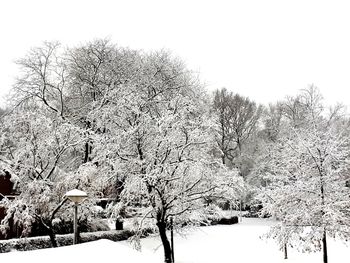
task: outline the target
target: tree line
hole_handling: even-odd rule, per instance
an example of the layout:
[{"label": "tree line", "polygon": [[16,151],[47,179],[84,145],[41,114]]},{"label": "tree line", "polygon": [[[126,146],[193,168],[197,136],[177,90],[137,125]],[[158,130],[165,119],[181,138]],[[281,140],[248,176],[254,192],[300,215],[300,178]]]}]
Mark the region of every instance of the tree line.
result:
[{"label": "tree line", "polygon": [[9,100],[10,107],[1,113],[0,168],[11,173],[19,197],[12,201],[2,199],[2,204],[8,211],[0,226],[5,233],[13,222],[21,226],[23,236],[28,236],[38,224],[45,228],[55,246],[55,224],[72,218],[69,210],[60,208],[69,206],[64,197],[65,192],[73,188],[80,188],[88,193],[90,199],[82,204],[81,220],[92,222],[98,215],[94,206],[99,199],[107,197],[115,201],[109,209],[116,218],[125,207],[136,206],[141,207],[144,218],[152,218],[161,238],[166,262],[172,262],[170,245],[166,232],[171,218],[178,227],[191,224],[198,225],[215,212],[217,207],[229,203],[243,202],[247,208],[261,207],[260,213],[277,218],[281,223],[271,230],[270,235],[280,241],[282,247],[300,242],[310,249],[324,248],[325,262],[327,257],[327,235],[347,237],[349,226],[349,192],[348,155],[349,121],[345,110],[339,105],[326,110],[318,89],[312,86],[297,95],[267,106],[259,105],[250,99],[222,88],[210,93],[200,81],[199,76],[190,71],[183,62],[166,51],[147,52],[120,47],[106,40],[97,40],[72,48],[65,48],[58,43],[46,42],[40,47],[31,49],[27,56],[17,61],[20,71]]}]

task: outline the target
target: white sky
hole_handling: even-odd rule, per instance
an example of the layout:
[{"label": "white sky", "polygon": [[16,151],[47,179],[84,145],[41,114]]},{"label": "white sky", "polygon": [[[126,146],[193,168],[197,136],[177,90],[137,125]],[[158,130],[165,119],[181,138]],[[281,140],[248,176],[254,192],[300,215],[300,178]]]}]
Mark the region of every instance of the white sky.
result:
[{"label": "white sky", "polygon": [[320,88],[328,103],[342,102],[350,107],[350,1],[330,0],[230,0],[226,1],[214,0],[210,1],[180,0],[128,0],[122,1],[110,0],[0,0],[0,11],[1,38],[0,45],[0,96],[9,89],[17,72],[14,60],[24,56],[31,47],[40,45],[44,40],[57,40],[68,46],[79,44],[97,38],[109,37],[112,41],[122,46],[147,50],[163,48],[169,49],[186,61],[190,68],[200,72],[201,79],[207,83],[210,89],[225,87],[244,96],[248,96],[260,103],[267,103],[282,99],[287,95],[293,95],[310,84],[314,84]]}]

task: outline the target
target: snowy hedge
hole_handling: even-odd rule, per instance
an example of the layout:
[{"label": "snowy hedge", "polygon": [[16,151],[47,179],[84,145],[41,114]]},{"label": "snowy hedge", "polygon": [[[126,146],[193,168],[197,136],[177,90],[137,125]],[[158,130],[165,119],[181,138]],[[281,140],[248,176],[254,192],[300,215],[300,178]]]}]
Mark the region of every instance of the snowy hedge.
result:
[{"label": "snowy hedge", "polygon": [[226,225],[237,224],[238,222],[238,217],[236,216],[233,216],[229,217],[223,217],[217,220],[213,220],[211,223],[211,225],[218,225],[216,224],[222,225]]},{"label": "snowy hedge", "polygon": [[[48,236],[42,236],[40,237],[34,237],[24,238],[5,240],[0,240],[0,253],[9,252],[14,250],[19,251],[25,251],[52,247],[50,240]],[[97,240],[102,239],[106,239],[114,241],[119,241],[126,240],[135,234],[134,231],[126,230],[111,230],[109,231],[103,231],[83,233],[80,234],[80,243],[88,242]],[[215,225],[220,224],[227,225],[234,224],[238,223],[238,216],[232,216],[230,217],[219,217],[219,218],[210,220],[209,225]],[[65,246],[72,245],[73,239],[73,234],[67,234],[63,235],[56,235],[58,246]],[[142,232],[141,237],[147,236],[151,233],[154,233],[154,229],[144,228]]]},{"label": "snowy hedge", "polygon": [[[0,253],[14,251],[12,250],[23,251],[32,250],[51,247],[51,243],[48,236],[41,237],[23,238],[18,239],[6,240],[0,240]],[[93,241],[101,239],[108,239],[113,241],[117,241],[126,240],[134,234],[132,231],[126,230],[112,230],[110,231],[104,231],[85,233],[80,233],[80,241],[81,243]],[[73,239],[73,234],[69,234],[65,235],[57,235],[57,241],[59,246],[63,246],[72,245]]]}]

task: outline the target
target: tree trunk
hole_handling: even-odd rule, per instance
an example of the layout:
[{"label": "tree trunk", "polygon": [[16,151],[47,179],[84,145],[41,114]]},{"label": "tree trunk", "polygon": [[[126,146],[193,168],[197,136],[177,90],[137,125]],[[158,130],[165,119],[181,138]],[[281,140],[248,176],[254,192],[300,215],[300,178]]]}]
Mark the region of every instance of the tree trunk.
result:
[{"label": "tree trunk", "polygon": [[287,247],[287,243],[285,243],[284,246],[284,259],[288,259],[288,254]]},{"label": "tree trunk", "polygon": [[[324,210],[325,204],[325,197],[324,184],[325,186],[324,178],[324,174],[325,172],[323,166],[324,159],[322,158],[321,157],[320,164],[319,172],[320,178],[320,186],[321,200],[322,210],[321,208],[322,219],[322,221],[325,214],[325,208]],[[323,247],[323,261],[324,263],[328,263],[327,244],[326,232],[326,228],[324,226],[323,233],[322,243]],[[321,156],[320,150],[318,150],[320,154]]]},{"label": "tree trunk", "polygon": [[170,224],[171,238],[171,247],[172,261],[175,262],[174,257],[174,243],[173,228],[173,219],[171,216],[170,220]]},{"label": "tree trunk", "polygon": [[49,235],[52,246],[53,247],[58,247],[57,241],[56,240],[56,236],[52,228],[50,228],[49,231]]},{"label": "tree trunk", "polygon": [[68,199],[69,198],[64,198],[57,206],[53,211],[50,218],[49,222],[48,222],[47,226],[45,225],[43,221],[41,222],[43,223],[45,227],[47,227],[50,239],[53,248],[58,246],[56,238],[56,235],[53,228],[52,224],[53,218],[54,220],[55,215]]},{"label": "tree trunk", "polygon": [[157,225],[161,239],[163,245],[164,251],[164,262],[167,263],[173,263],[172,258],[172,252],[171,248],[170,243],[166,235],[166,223],[162,221],[163,222],[158,222]]},{"label": "tree trunk", "polygon": [[326,230],[324,230],[322,241],[323,247],[323,263],[328,263],[328,258],[327,247],[327,243]]},{"label": "tree trunk", "polygon": [[240,136],[239,136],[237,131],[236,130],[237,138],[236,142],[237,144],[238,148],[238,152],[239,158],[242,154],[242,146],[240,138]]},{"label": "tree trunk", "polygon": [[49,236],[52,247],[57,247],[58,245],[57,246],[56,236],[54,230],[53,231],[52,221],[50,221],[46,223],[44,221],[41,217],[40,219],[41,223],[47,231],[47,232]]},{"label": "tree trunk", "polygon": [[85,145],[84,158],[83,163],[86,163],[91,160],[89,154],[90,156],[91,151],[91,147],[88,141],[87,143],[86,141]]}]

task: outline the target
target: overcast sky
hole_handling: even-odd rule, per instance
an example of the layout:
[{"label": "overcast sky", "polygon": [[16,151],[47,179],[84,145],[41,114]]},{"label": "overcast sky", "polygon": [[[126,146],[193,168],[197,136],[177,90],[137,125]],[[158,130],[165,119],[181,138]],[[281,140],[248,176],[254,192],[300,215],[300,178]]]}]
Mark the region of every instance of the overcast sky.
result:
[{"label": "overcast sky", "polygon": [[224,87],[265,104],[294,94],[311,84],[318,86],[329,105],[338,101],[350,107],[350,1],[331,0],[327,1],[319,0],[230,0],[226,1],[164,0],[127,0],[123,1],[113,0],[0,0],[1,39],[0,44],[0,96],[9,89],[18,70],[13,62],[17,58],[23,57],[31,47],[40,45],[43,41],[59,40],[63,45],[73,46],[97,38],[109,38],[118,45],[147,50],[163,48],[168,49],[187,62],[188,67],[200,73],[201,79],[207,83],[209,89]]}]

